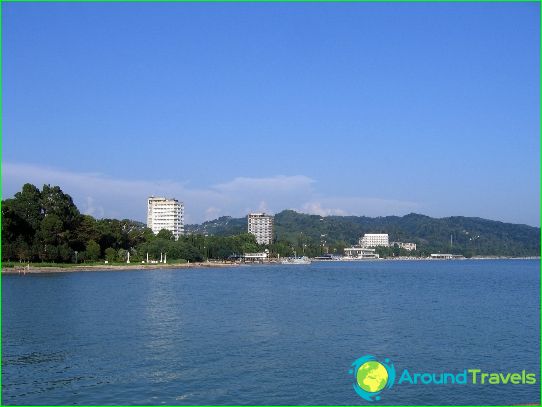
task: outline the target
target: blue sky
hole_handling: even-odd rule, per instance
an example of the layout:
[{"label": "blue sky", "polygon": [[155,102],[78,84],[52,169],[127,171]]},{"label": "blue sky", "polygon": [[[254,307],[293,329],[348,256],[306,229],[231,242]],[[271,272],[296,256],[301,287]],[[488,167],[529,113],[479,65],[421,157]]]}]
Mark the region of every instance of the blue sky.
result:
[{"label": "blue sky", "polygon": [[244,216],[249,209],[276,212],[286,208],[317,214],[398,215],[415,212],[437,217],[464,215],[539,226],[540,158],[539,121],[539,4],[427,3],[250,4],[116,3],[6,3],[2,5],[3,108],[2,167],[3,198],[12,196],[24,182],[57,184],[73,196],[82,211],[98,217],[145,219],[145,197],[151,194],[169,195],[185,201],[187,222],[197,222],[223,215]]}]

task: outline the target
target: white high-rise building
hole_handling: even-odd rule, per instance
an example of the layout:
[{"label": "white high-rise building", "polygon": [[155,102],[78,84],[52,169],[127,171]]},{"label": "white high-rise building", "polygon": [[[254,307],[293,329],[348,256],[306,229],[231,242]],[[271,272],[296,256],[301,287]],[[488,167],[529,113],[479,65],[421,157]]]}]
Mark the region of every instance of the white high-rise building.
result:
[{"label": "white high-rise building", "polygon": [[364,235],[359,241],[360,246],[366,248],[370,247],[385,246],[389,246],[389,239],[388,234],[364,234]]},{"label": "white high-rise building", "polygon": [[273,239],[273,223],[274,219],[272,215],[267,215],[264,213],[250,213],[248,216],[248,232],[254,235],[258,244],[271,244]]},{"label": "white high-rise building", "polygon": [[163,228],[172,232],[176,241],[184,232],[184,204],[176,199],[169,199],[162,197],[156,197],[152,196],[148,198],[147,226],[156,234]]}]

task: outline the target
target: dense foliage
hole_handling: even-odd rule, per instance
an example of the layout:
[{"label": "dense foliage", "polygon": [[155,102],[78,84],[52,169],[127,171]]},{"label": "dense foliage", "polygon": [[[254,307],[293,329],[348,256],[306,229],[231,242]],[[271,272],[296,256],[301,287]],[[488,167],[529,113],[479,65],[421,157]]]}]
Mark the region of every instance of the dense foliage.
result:
[{"label": "dense foliage", "polygon": [[175,241],[171,232],[163,230],[156,235],[142,223],[130,220],[98,219],[81,214],[71,198],[57,186],[44,185],[41,191],[33,185],[26,184],[13,198],[2,201],[2,260],[54,262],[92,262],[96,261],[125,262],[129,253],[131,262],[146,260],[148,252],[149,260],[158,260],[163,253],[171,260],[201,261],[207,259],[226,259],[233,255],[269,249],[272,255],[289,256],[293,254],[315,256],[326,252],[342,254],[344,247],[356,244],[363,233],[388,233],[391,241],[415,242],[419,248],[415,253],[394,247],[377,249],[382,257],[402,255],[426,255],[439,252],[466,255],[538,256],[540,252],[540,228],[475,218],[453,217],[438,219],[412,213],[402,217],[393,216],[373,218],[350,216],[323,216],[302,214],[287,209],[275,215],[275,241],[267,247],[258,245],[254,237],[246,232],[247,218],[222,217],[199,225],[186,225],[187,234]]},{"label": "dense foliage", "polygon": [[[391,241],[415,242],[419,249],[415,252],[407,252],[403,250],[395,250],[395,254],[406,255],[426,255],[439,252],[444,253],[461,254],[468,257],[477,255],[536,256],[540,255],[540,228],[523,225],[512,224],[478,218],[460,217],[460,216],[437,219],[417,214],[410,214],[402,217],[392,216],[374,218],[351,216],[323,216],[302,214],[291,210],[285,210],[275,215],[275,235],[276,243],[272,246],[275,251],[286,253],[288,248],[311,255],[317,255],[324,250],[341,255],[343,247],[355,244],[364,233],[388,233]],[[247,218],[223,217],[200,225],[187,225],[188,231],[226,236],[246,229]],[[379,248],[381,256],[391,256],[394,252],[393,248]]]},{"label": "dense foliage", "polygon": [[57,186],[44,185],[41,191],[33,185],[25,184],[20,192],[16,193],[14,198],[2,200],[2,261],[15,260],[37,262],[92,262],[96,261],[123,262],[127,260],[129,251],[131,262],[146,260],[148,252],[149,260],[159,260],[161,253],[166,253],[169,260],[183,259],[189,261],[201,261],[207,258],[224,259],[235,253],[251,252],[261,250],[253,236],[246,233],[234,236],[184,236],[175,241],[170,231],[162,230],[156,235],[142,223],[130,220],[102,219],[97,220],[91,216],[81,214],[70,196],[66,194]]}]

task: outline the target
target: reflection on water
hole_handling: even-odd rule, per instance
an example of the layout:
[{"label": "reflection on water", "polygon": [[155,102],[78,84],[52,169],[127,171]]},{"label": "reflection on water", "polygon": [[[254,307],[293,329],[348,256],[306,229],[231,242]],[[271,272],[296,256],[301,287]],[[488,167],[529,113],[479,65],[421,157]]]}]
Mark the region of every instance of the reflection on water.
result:
[{"label": "reflection on water", "polygon": [[[348,369],[353,360],[366,353],[390,357],[398,368],[413,371],[457,371],[473,367],[491,371],[539,371],[539,284],[537,261],[385,262],[319,263],[308,266],[256,266],[236,268],[140,271],[116,273],[91,272],[53,275],[2,276],[2,397],[6,404],[366,404],[352,390]],[[538,386],[430,386],[395,386],[382,401],[388,404],[521,404],[537,402],[540,394]]]}]

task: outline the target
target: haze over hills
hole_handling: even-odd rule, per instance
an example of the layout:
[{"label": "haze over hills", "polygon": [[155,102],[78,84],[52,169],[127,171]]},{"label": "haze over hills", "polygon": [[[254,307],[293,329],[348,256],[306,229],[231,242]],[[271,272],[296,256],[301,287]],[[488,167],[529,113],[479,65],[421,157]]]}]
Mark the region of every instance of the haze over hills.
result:
[{"label": "haze over hills", "polygon": [[[540,228],[524,225],[507,223],[474,217],[457,216],[442,218],[433,218],[424,215],[412,213],[401,217],[397,216],[378,217],[374,218],[362,216],[323,216],[299,213],[292,210],[285,210],[275,215],[275,235],[277,240],[288,241],[296,245],[302,240],[308,243],[319,244],[324,241],[328,244],[341,245],[354,245],[364,233],[388,233],[390,241],[417,242],[419,252],[448,252],[467,255],[539,256],[540,252]],[[185,231],[190,233],[227,236],[247,232],[247,218],[234,218],[226,216],[199,224],[185,225]]]}]

